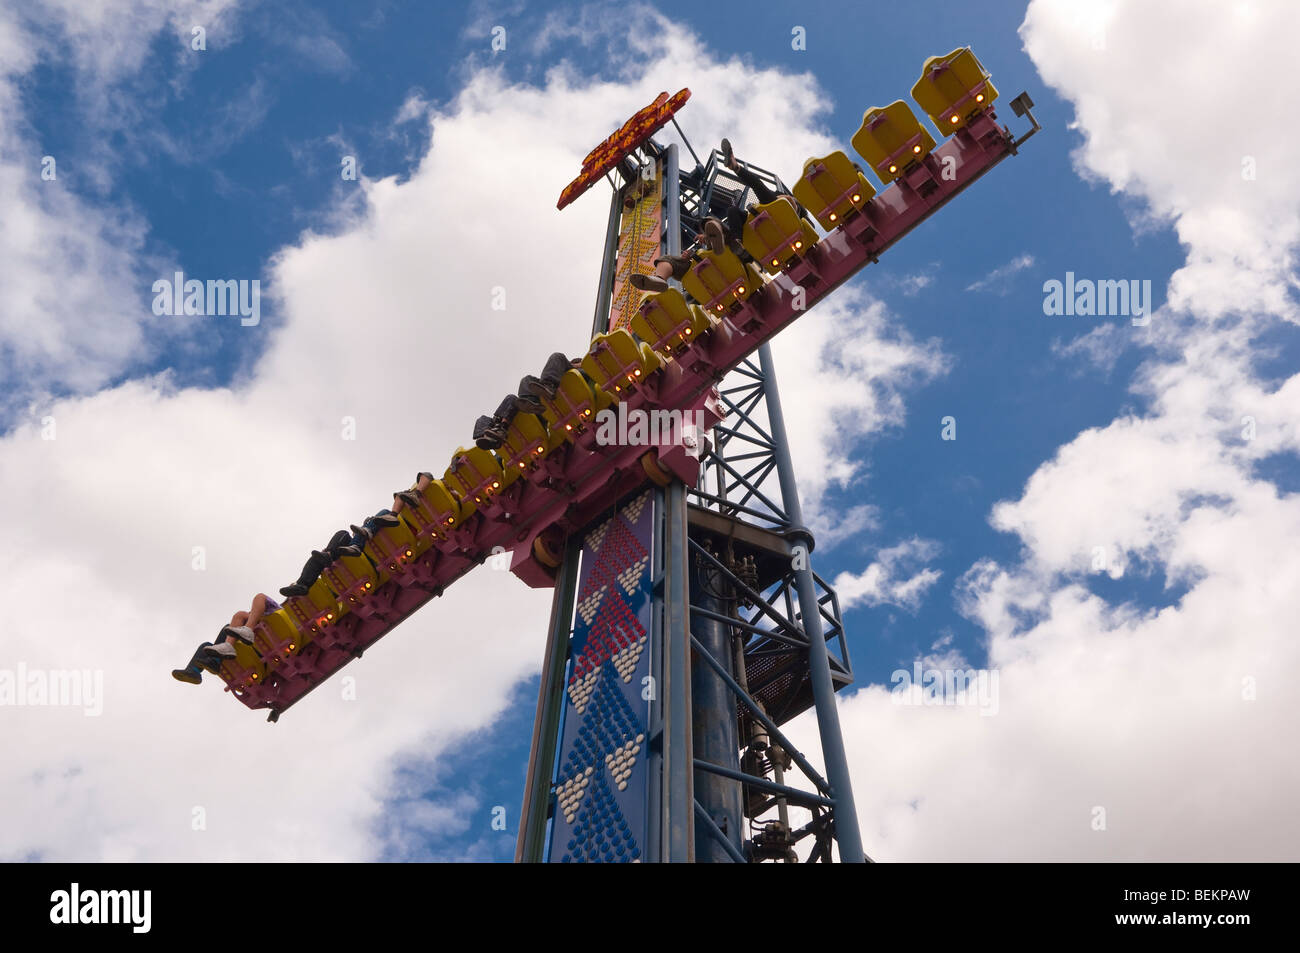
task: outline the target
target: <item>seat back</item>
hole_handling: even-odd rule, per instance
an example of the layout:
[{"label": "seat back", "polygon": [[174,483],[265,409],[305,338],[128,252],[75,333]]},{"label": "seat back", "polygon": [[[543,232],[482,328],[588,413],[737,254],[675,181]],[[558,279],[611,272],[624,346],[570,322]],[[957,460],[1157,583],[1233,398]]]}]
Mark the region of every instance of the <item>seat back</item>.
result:
[{"label": "seat back", "polygon": [[596,415],[613,403],[613,399],[600,388],[594,388],[579,370],[571,368],[562,377],[554,398],[542,400],[546,408],[544,416],[549,432],[571,442],[591,426]]},{"label": "seat back", "polygon": [[681,292],[674,287],[665,291],[644,295],[631,322],[632,331],[655,352],[670,357],[677,356],[711,327],[712,322],[707,313],[697,306],[687,302]]},{"label": "seat back", "polygon": [[444,539],[451,530],[458,526],[461,516],[460,502],[441,480],[434,479],[422,493],[417,507],[403,506],[400,516],[411,528],[417,543],[422,547],[426,540]]},{"label": "seat back", "polygon": [[475,510],[487,503],[504,488],[504,477],[501,462],[493,452],[476,446],[468,449],[458,448],[443,478],[444,485],[460,497],[462,510],[467,515],[471,505]]},{"label": "seat back", "polygon": [[865,205],[875,194],[874,188],[843,151],[837,150],[824,157],[810,158],[804,165],[801,177],[792,188],[793,195],[817,220],[822,227],[829,231],[839,226],[843,221]]},{"label": "seat back", "polygon": [[267,667],[255,649],[240,641],[235,642],[236,658],[224,660],[221,666],[221,676],[231,690],[239,694],[258,688],[265,681],[267,674]]},{"label": "seat back", "polygon": [[402,571],[403,566],[418,555],[416,539],[410,527],[405,522],[393,527],[385,527],[377,530],[364,547],[364,551],[378,568],[380,582],[386,581],[386,577],[398,574]]},{"label": "seat back", "polygon": [[912,97],[930,117],[941,131],[946,135],[966,126],[969,120],[989,107],[998,96],[989,74],[968,47],[958,49],[944,56],[931,57],[924,62],[921,78],[912,89]]},{"label": "seat back", "polygon": [[746,222],[742,232],[742,242],[745,248],[768,274],[776,275],[791,262],[804,257],[817,240],[817,234],[811,226],[799,216],[793,205],[779,196],[771,202],[757,206]]},{"label": "seat back", "polygon": [[867,162],[883,183],[888,184],[901,176],[914,164],[923,160],[935,146],[934,138],[920,124],[908,105],[901,99],[885,107],[875,107],[866,111],[860,129],[851,139],[853,147]]},{"label": "seat back", "polygon": [[549,433],[542,417],[531,413],[519,412],[513,418],[499,452],[503,467],[503,485],[508,486],[537,467],[550,451],[563,442],[563,437]]},{"label": "seat back", "polygon": [[329,586],[339,604],[347,610],[358,605],[379,585],[379,577],[369,559],[363,556],[343,556],[322,570],[322,578]]},{"label": "seat back", "polygon": [[311,586],[306,596],[298,596],[287,598],[279,611],[285,612],[287,618],[305,638],[336,620],[342,611],[328,583],[322,578],[318,578]]},{"label": "seat back", "polygon": [[311,637],[310,633],[300,632],[287,611],[283,608],[265,615],[254,629],[254,647],[263,660],[273,665],[278,665],[285,657],[298,651]]},{"label": "seat back", "polygon": [[658,370],[662,362],[649,348],[644,350],[627,329],[619,329],[611,332],[597,335],[593,340],[588,353],[582,360],[582,369],[596,386],[620,401],[642,384],[648,376]]},{"label": "seat back", "polygon": [[738,304],[753,295],[763,281],[752,267],[742,262],[735,253],[728,249],[719,254],[709,251],[703,252],[682,279],[682,287],[707,310],[719,314],[728,314]]}]

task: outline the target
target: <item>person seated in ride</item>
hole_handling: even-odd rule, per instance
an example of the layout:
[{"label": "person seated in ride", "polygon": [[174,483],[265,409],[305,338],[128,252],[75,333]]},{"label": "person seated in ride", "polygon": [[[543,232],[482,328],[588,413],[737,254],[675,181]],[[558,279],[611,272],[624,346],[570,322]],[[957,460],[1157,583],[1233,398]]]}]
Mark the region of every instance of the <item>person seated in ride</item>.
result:
[{"label": "person seated in ride", "polygon": [[755,173],[735,157],[730,141],[724,138],[722,144],[723,163],[731,172],[733,176],[752,191],[756,200],[748,209],[735,202],[724,210],[720,216],[710,216],[703,222],[703,233],[710,250],[718,254],[729,248],[743,261],[753,261],[752,257],[744,248],[742,242],[743,228],[755,206],[782,199],[789,203],[799,216],[811,224],[812,220],[809,214],[788,191],[777,191],[770,187]]},{"label": "person seated in ride", "polygon": [[347,556],[354,557],[363,555],[364,546],[375,533],[383,528],[394,527],[401,523],[397,515],[407,505],[418,505],[415,494],[424,490],[432,480],[432,475],[424,472],[417,475],[417,481],[409,490],[395,492],[393,509],[382,509],[367,519],[360,526],[350,525],[351,532],[340,530],[333,535],[323,550],[313,550],[296,582],[281,588],[280,593],[289,598],[305,596],[326,568],[341,557]]},{"label": "person seated in ride", "polygon": [[474,424],[473,435],[476,446],[488,450],[496,450],[505,442],[508,429],[517,413],[523,412],[541,415],[546,411],[542,399],[554,399],[563,375],[572,368],[581,368],[582,357],[571,359],[561,352],[555,352],[548,357],[540,376],[527,375],[521,379],[517,394],[508,395],[491,415],[481,415]]},{"label": "person seated in ride", "polygon": [[382,509],[359,525],[353,524],[349,526],[352,533],[350,546],[339,552],[339,555],[355,555],[364,554],[364,546],[380,530],[401,525],[398,516],[406,507],[415,508],[420,505],[422,495],[434,479],[431,472],[422,471],[417,474],[415,482],[405,490],[394,491],[392,509]]},{"label": "person seated in ride", "polygon": [[[304,565],[299,577],[295,582],[285,586],[279,590],[282,595],[289,598],[306,596],[311,587],[319,578],[324,569],[342,556],[361,556],[361,548],[356,541],[355,535],[343,530],[337,530],[322,550],[313,550]],[[394,526],[397,522],[396,517],[392,517]]]},{"label": "person seated in ride", "polygon": [[[472,435],[476,445],[481,449],[490,450],[498,449],[505,440],[508,428],[521,407],[520,397],[512,394],[506,396],[492,414],[479,416],[474,425]],[[541,413],[543,409],[541,402],[532,397],[528,402],[528,412]]]},{"label": "person seated in ride", "polygon": [[767,204],[779,198],[783,199],[791,205],[799,216],[811,225],[814,221],[810,215],[788,190],[777,191],[770,187],[744,163],[736,158],[730,141],[724,137],[721,142],[721,149],[724,164],[730,171],[732,175],[753,192],[757,204]]},{"label": "person seated in ride", "polygon": [[399,515],[403,508],[408,506],[413,508],[419,506],[421,496],[433,481],[433,474],[422,470],[417,475],[416,481],[406,490],[395,492],[392,510],[382,510],[377,514],[364,522],[362,527],[350,526],[354,533],[369,539],[377,528],[396,525],[398,523],[385,521],[382,517]]},{"label": "person seated in ride", "polygon": [[264,594],[260,593],[253,598],[249,610],[235,612],[229,624],[222,628],[216,642],[202,642],[185,668],[173,670],[172,675],[179,681],[200,685],[204,670],[217,675],[222,661],[236,656],[235,642],[241,641],[249,645],[253,645],[253,629],[265,615],[276,611],[281,607],[277,602]]},{"label": "person seated in ride", "polygon": [[702,245],[705,240],[704,235],[698,235],[695,243],[681,255],[666,255],[654,259],[655,274],[634,273],[629,280],[634,288],[647,292],[662,292],[669,288],[668,279],[680,281],[686,274],[689,268],[698,257],[697,246]]}]

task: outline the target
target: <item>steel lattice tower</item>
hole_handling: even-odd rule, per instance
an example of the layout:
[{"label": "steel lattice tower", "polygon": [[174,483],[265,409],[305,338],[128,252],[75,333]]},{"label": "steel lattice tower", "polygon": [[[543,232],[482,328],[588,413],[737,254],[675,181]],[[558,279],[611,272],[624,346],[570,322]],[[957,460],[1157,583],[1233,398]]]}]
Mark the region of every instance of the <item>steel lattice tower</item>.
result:
[{"label": "steel lattice tower", "polygon": [[[674,478],[635,495],[570,539],[557,575],[526,788],[517,860],[754,861],[808,859],[856,861],[865,859],[833,692],[853,682],[836,593],[810,568],[814,540],[803,519],[770,348],[765,343],[709,396],[708,419],[722,418],[707,434],[687,434],[702,475],[693,488]],[[627,161],[611,203],[593,333],[617,328],[636,302],[627,280],[633,269],[649,271],[653,257],[677,253],[696,236],[706,216],[751,198],[714,152],[687,172],[680,171],[678,148],[647,141],[637,164]],[[780,727],[809,708],[815,711],[826,778],[788,740]],[[769,172],[749,167],[773,185],[783,187]]]}]

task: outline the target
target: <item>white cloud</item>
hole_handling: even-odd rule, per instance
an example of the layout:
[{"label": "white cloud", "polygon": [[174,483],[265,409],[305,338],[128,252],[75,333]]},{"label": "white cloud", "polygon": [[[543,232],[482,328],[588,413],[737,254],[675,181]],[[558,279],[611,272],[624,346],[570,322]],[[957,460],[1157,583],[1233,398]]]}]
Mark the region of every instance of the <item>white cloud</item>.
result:
[{"label": "white cloud", "polygon": [[1108,372],[1113,368],[1125,349],[1132,341],[1126,336],[1130,333],[1127,328],[1110,323],[1105,323],[1064,343],[1059,340],[1053,341],[1051,348],[1055,356],[1068,359],[1075,358]]},{"label": "white cloud", "polygon": [[[104,207],[96,201],[106,171],[99,160],[58,154],[49,167],[43,149],[21,107],[21,78],[41,60],[70,60],[77,91],[79,121],[89,140],[101,135],[123,116],[128,99],[117,85],[134,72],[152,41],[167,30],[175,34],[179,51],[192,23],[207,23],[214,37],[230,16],[231,0],[192,2],[79,2],[60,0],[21,13],[0,8],[0,180],[0,261],[0,374],[10,387],[0,407],[0,421],[7,423],[14,409],[30,401],[43,401],[49,392],[89,393],[187,332],[186,323],[163,325],[153,320],[147,303],[150,278],[167,270],[144,251],[148,224],[130,207]],[[55,178],[42,177],[47,167]]]},{"label": "white cloud", "polygon": [[[993,525],[1021,540],[1022,558],[1007,565],[981,559],[958,589],[967,615],[987,631],[988,666],[1000,672],[1000,711],[986,719],[974,709],[892,706],[886,688],[868,687],[841,702],[867,848],[882,859],[1290,860],[1300,851],[1300,825],[1292,808],[1300,793],[1300,768],[1284,755],[1297,728],[1295,691],[1288,674],[1300,667],[1294,620],[1300,615],[1300,498],[1252,475],[1255,460],[1300,449],[1300,375],[1270,383],[1256,368],[1255,340],[1262,331],[1287,332],[1295,314],[1293,263],[1300,222],[1296,133],[1275,120],[1291,107],[1289,39],[1300,29],[1300,9],[1293,5],[1152,0],[1105,3],[1036,0],[1028,9],[1021,36],[1045,80],[1076,108],[1079,172],[1108,184],[1135,212],[1135,226],[1169,223],[1185,247],[1187,262],[1171,279],[1169,301],[1138,339],[1153,350],[1131,385],[1146,407],[1078,435],[1038,468],[1019,497],[993,509]],[[1165,607],[1107,599],[1090,590],[1091,553],[1097,545],[1170,580]],[[1254,157],[1259,174],[1252,180],[1241,175],[1244,156]],[[1255,439],[1247,439],[1246,417],[1257,423]],[[1105,831],[1094,829],[1099,808],[1105,812]]]},{"label": "white cloud", "polygon": [[432,103],[423,97],[420,91],[412,90],[403,103],[393,121],[394,125],[400,125],[426,116],[432,108]]},{"label": "white cloud", "polygon": [[[554,200],[589,148],[660,89],[689,84],[696,93],[683,120],[700,143],[731,133],[763,163],[787,173],[832,144],[816,130],[826,101],[807,78],[716,60],[680,27],[626,23],[639,40],[625,81],[596,83],[557,69],[541,87],[509,85],[492,69],[474,72],[458,97],[430,114],[431,149],[407,179],[359,180],[356,197],[340,202],[330,234],[308,233],[273,258],[265,291],[275,296],[284,324],[247,329],[268,336],[262,356],[225,389],[176,388],[166,376],[143,379],[47,403],[58,438],[44,441],[32,420],[0,439],[0,499],[38,502],[8,516],[0,572],[10,604],[36,607],[5,630],[5,656],[35,667],[103,669],[106,697],[99,720],[54,708],[0,709],[9,743],[0,770],[9,822],[0,831],[0,856],[63,859],[358,859],[400,839],[385,820],[390,804],[418,831],[471,831],[490,820],[482,805],[459,795],[424,807],[397,766],[405,759],[421,769],[498,715],[514,688],[539,662],[550,594],[528,590],[510,575],[480,568],[350,666],[358,700],[343,701],[336,678],[271,726],[210,685],[180,686],[166,674],[256,592],[289,582],[308,552],[337,528],[377,509],[420,468],[438,469],[465,440],[475,415],[489,409],[552,349],[584,346],[607,206],[596,193],[557,215]],[[932,347],[912,344],[866,296],[841,295],[838,303],[783,334],[777,350],[792,428],[837,479],[852,474],[833,436],[869,432],[902,416],[900,386],[940,368]],[[126,297],[112,277],[139,266],[126,246],[123,260],[86,278],[88,288]],[[769,92],[771,108],[733,128],[756,87]],[[37,271],[27,279],[40,289],[58,285],[62,271]],[[519,182],[520,156],[528,157],[527,188],[501,189],[501,182]],[[357,439],[340,440],[342,417],[356,418]],[[206,571],[190,568],[194,546],[206,547]],[[505,288],[507,310],[491,310],[492,288]],[[57,322],[63,312],[46,303],[34,318]],[[190,829],[195,807],[206,811],[206,831]],[[94,225],[93,214],[72,209],[65,219]]]},{"label": "white cloud", "polygon": [[855,485],[862,475],[862,462],[850,452],[855,442],[899,426],[906,420],[905,393],[945,373],[950,363],[935,339],[918,342],[907,333],[882,302],[851,285],[818,306],[811,320],[798,322],[773,342],[772,349],[795,469],[810,526],[839,521],[822,513],[824,495],[832,488]]},{"label": "white cloud", "polygon": [[936,542],[915,537],[879,551],[876,558],[865,570],[858,574],[843,572],[836,577],[833,585],[838,594],[842,610],[847,610],[857,605],[876,606],[883,604],[892,604],[911,610],[917,609],[925,593],[943,576],[940,571],[930,568],[917,569],[919,565],[934,559],[941,549]]},{"label": "white cloud", "polygon": [[1035,264],[1035,259],[1033,255],[1026,253],[1014,258],[1006,264],[994,269],[985,278],[975,281],[966,287],[965,291],[989,291],[1004,296],[1010,292],[1010,278]]}]

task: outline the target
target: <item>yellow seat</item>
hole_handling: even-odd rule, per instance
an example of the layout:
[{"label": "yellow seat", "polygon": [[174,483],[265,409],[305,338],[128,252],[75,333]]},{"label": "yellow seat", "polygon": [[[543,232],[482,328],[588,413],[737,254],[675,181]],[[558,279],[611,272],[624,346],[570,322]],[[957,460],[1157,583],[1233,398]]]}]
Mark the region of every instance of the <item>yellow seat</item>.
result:
[{"label": "yellow seat", "polygon": [[255,649],[236,639],[235,645],[236,657],[224,661],[221,666],[221,676],[235,694],[241,694],[266,680],[267,667]]},{"label": "yellow seat", "polygon": [[795,197],[817,220],[826,231],[834,229],[871,199],[875,193],[874,188],[843,151],[836,150],[825,157],[809,159],[804,165],[801,177],[791,189]]},{"label": "yellow seat", "polygon": [[602,389],[593,387],[579,370],[571,368],[562,377],[554,398],[543,399],[545,410],[544,417],[550,432],[566,440],[573,441],[590,426],[599,412],[615,403]]},{"label": "yellow seat", "polygon": [[262,659],[272,664],[278,664],[286,657],[298,651],[311,637],[310,632],[300,632],[299,627],[295,625],[288,612],[283,608],[265,615],[254,631],[254,647]]},{"label": "yellow seat", "polygon": [[458,448],[443,478],[444,485],[459,496],[464,517],[489,501],[504,488],[504,477],[501,462],[493,452],[476,446],[470,449]]},{"label": "yellow seat", "polygon": [[514,417],[499,451],[503,466],[503,485],[508,486],[533,469],[550,451],[563,442],[563,435],[549,433],[543,419],[532,413],[519,412]]},{"label": "yellow seat", "polygon": [[665,291],[644,295],[631,322],[632,331],[653,350],[668,357],[675,357],[713,325],[707,313],[697,306],[687,302],[681,292],[673,287]]},{"label": "yellow seat", "polygon": [[405,564],[417,556],[417,542],[411,529],[405,522],[399,522],[398,526],[379,528],[366,543],[364,551],[379,569],[381,581],[401,572]]},{"label": "yellow seat", "polygon": [[800,217],[792,204],[779,196],[771,202],[757,206],[749,217],[742,231],[742,245],[767,273],[775,275],[785,268],[791,261],[803,258],[817,241],[815,229]]},{"label": "yellow seat", "polygon": [[458,525],[461,517],[461,507],[456,497],[441,480],[433,479],[420,496],[420,505],[416,507],[403,506],[400,516],[411,528],[418,543],[422,544],[427,540],[444,539],[451,530]]},{"label": "yellow seat", "polygon": [[742,262],[729,248],[720,254],[704,251],[682,279],[682,287],[707,310],[726,315],[738,303],[745,300],[755,293],[762,284],[762,279],[751,265]]},{"label": "yellow seat", "polygon": [[618,400],[623,399],[661,366],[661,360],[650,348],[641,346],[627,329],[619,329],[611,332],[597,335],[593,340],[588,353],[582,360],[582,369],[597,386]]},{"label": "yellow seat", "polygon": [[342,611],[331,588],[323,578],[318,578],[310,587],[306,596],[287,599],[280,611],[284,612],[287,619],[306,639],[337,619]]},{"label": "yellow seat", "polygon": [[360,604],[379,585],[379,577],[370,561],[364,556],[342,556],[322,571],[322,579],[328,584],[339,604],[346,609]]},{"label": "yellow seat", "polygon": [[924,159],[936,145],[933,137],[921,125],[906,103],[900,99],[885,107],[874,107],[865,113],[862,125],[851,141],[853,146],[886,185],[905,173],[909,166]]},{"label": "yellow seat", "polygon": [[945,56],[931,57],[925,61],[921,77],[912,90],[912,96],[945,135],[964,127],[973,116],[988,108],[998,95],[987,73],[970,48],[958,48]]}]

